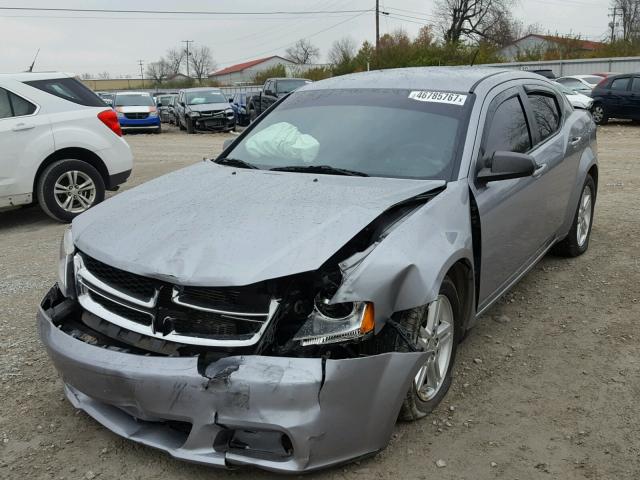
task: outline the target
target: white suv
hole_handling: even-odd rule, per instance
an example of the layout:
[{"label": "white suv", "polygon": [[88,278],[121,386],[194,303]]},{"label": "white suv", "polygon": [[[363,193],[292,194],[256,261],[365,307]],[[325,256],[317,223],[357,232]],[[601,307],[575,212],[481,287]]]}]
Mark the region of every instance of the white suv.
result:
[{"label": "white suv", "polygon": [[18,74],[0,74],[0,209],[39,202],[43,210],[56,220],[67,222],[104,199],[105,190],[115,190],[130,176],[132,165],[131,150],[123,138],[117,116],[96,94],[72,76],[64,73],[22,73]]}]

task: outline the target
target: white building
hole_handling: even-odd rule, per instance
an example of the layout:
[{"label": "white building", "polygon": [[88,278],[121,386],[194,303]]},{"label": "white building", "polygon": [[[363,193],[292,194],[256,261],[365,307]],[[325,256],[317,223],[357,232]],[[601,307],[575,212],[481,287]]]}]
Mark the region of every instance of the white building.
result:
[{"label": "white building", "polygon": [[498,51],[498,55],[502,57],[505,61],[512,61],[517,60],[518,55],[523,55],[535,53],[543,53],[549,50],[557,50],[562,51],[563,49],[570,50],[593,51],[604,45],[598,42],[561,37],[546,35],[530,34],[504,47]]},{"label": "white building", "polygon": [[223,85],[233,85],[241,83],[253,83],[256,74],[264,70],[275,66],[282,65],[286,67],[297,65],[296,63],[281,56],[272,56],[230,66],[220,70],[210,73],[208,77],[217,81]]}]

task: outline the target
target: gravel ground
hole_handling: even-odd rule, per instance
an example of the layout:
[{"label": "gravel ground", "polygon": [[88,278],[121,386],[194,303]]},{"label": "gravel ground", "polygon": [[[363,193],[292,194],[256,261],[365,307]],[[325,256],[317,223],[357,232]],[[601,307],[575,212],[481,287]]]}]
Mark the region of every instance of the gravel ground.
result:
[{"label": "gravel ground", "polygon": [[[640,197],[639,193],[640,128],[621,123],[599,129],[601,170],[598,201],[589,253],[578,259],[545,258],[515,289],[489,311],[460,347],[452,390],[438,410],[422,422],[398,425],[388,448],[372,459],[314,474],[309,478],[530,479],[640,479],[640,444],[638,400],[640,396],[640,302]],[[0,214],[0,384],[0,478],[135,479],[273,478],[271,474],[254,470],[220,471],[176,461],[164,454],[117,437],[77,410],[63,398],[62,385],[38,340],[34,320],[37,303],[55,280],[57,250],[64,226],[51,221],[36,207]],[[216,134],[187,135],[169,128],[163,135],[128,135],[135,157],[134,175],[125,189],[217,153],[228,135]]]}]

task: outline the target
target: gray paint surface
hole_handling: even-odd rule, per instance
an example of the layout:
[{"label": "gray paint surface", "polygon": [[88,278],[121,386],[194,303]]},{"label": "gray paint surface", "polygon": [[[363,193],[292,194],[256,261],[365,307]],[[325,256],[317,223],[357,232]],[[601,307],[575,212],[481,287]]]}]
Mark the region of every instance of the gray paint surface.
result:
[{"label": "gray paint surface", "polygon": [[[348,360],[326,360],[324,378],[321,358],[229,357],[208,366],[204,376],[196,370],[197,358],[140,357],[91,347],[54,329],[42,310],[39,317],[42,339],[67,385],[70,400],[113,431],[137,441],[165,450],[179,458],[210,464],[247,463],[274,470],[299,471],[322,467],[378,450],[385,445],[408,386],[423,358],[422,354],[393,353]],[[480,185],[476,180],[483,131],[491,104],[508,88],[517,88],[525,99],[524,85],[549,89],[551,84],[533,73],[487,69],[443,68],[380,72],[341,77],[305,86],[304,91],[331,88],[394,88],[475,91],[476,97],[464,143],[459,175],[443,191],[392,226],[374,244],[340,263],[345,278],[333,301],[367,300],[375,304],[376,332],[393,313],[429,303],[436,298],[443,278],[454,263],[463,261],[480,279],[477,303],[469,314],[475,318],[526,272],[554,242],[568,233],[587,171],[596,164],[595,126],[587,113],[566,109],[559,133],[529,151],[540,168],[535,176]],[[185,285],[244,285],[267,279],[316,269],[379,214],[398,202],[441,186],[446,182],[318,175],[233,169],[206,162],[162,177],[118,196],[78,217],[72,225],[76,244],[89,255],[124,270]],[[296,443],[296,457],[280,463],[205,450],[224,423],[253,429],[270,428],[287,432]],[[186,439],[151,424],[132,423],[131,416],[147,420],[168,419],[193,422],[194,428]],[[474,251],[471,222],[472,200],[478,205],[481,249]]]},{"label": "gray paint surface", "polygon": [[184,285],[237,286],[316,269],[357,233],[385,210],[397,202],[443,185],[444,181],[430,181],[319,175],[230,168],[207,161],[164,176],[116,196],[75,219],[73,223],[74,240],[79,249],[103,262],[127,271]]},{"label": "gray paint surface", "polygon": [[[40,308],[38,315],[39,334],[55,366],[62,374],[67,397],[75,407],[82,409],[106,427],[120,435],[167,452],[176,458],[211,465],[253,464],[269,470],[288,472],[300,472],[324,467],[381,450],[388,442],[410,381],[426,358],[426,353],[390,353],[356,359],[328,360],[323,373],[322,359],[255,356],[228,357],[208,365],[203,375],[198,372],[198,357],[176,358],[132,355],[96,347],[77,340],[55,328],[45,312]],[[267,430],[287,434],[293,445],[293,455],[278,461],[249,455],[240,450],[224,452],[212,448],[217,435],[226,429]],[[188,422],[193,425],[188,435],[167,427],[165,420]]]}]

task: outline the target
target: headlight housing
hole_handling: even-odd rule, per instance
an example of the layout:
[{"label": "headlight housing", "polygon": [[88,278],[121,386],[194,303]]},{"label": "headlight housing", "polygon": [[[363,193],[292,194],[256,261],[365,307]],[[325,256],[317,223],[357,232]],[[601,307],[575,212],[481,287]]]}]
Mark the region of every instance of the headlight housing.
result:
[{"label": "headlight housing", "polygon": [[58,286],[62,294],[66,297],[75,297],[73,273],[73,258],[75,251],[71,227],[68,227],[64,233],[60,245],[58,267]]},{"label": "headlight housing", "polygon": [[351,340],[361,337],[373,331],[375,326],[373,302],[352,302],[331,304],[325,296],[318,294],[314,302],[314,309],[293,339],[299,341],[302,346],[330,344]]},{"label": "headlight housing", "polygon": [[194,111],[190,111],[189,116],[192,117],[198,117],[200,116],[200,112]]}]

